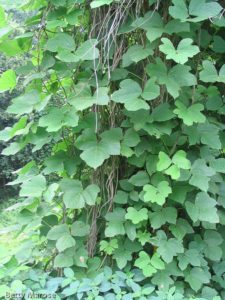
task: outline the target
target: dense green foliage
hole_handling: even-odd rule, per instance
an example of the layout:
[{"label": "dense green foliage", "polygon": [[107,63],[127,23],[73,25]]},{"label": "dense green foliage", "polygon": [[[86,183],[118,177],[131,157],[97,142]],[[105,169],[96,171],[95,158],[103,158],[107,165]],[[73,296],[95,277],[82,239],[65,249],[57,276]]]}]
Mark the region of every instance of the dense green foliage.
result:
[{"label": "dense green foliage", "polygon": [[[13,156],[1,156],[0,163],[1,174],[0,179],[0,188],[1,190],[0,203],[8,200],[9,197],[17,194],[18,190],[16,187],[7,186],[7,183],[13,179],[13,171],[19,167],[21,167],[25,164],[30,161],[30,156],[34,156],[35,159],[35,154],[32,154],[28,145],[24,150],[20,152]],[[23,87],[22,88],[19,82],[16,87],[11,94],[9,91],[1,92],[0,113],[1,113],[0,126],[0,130],[2,130],[6,127],[11,127],[16,121],[15,116],[5,112],[10,103],[10,100],[21,94]],[[18,31],[19,32],[24,30],[19,26],[25,21],[27,15],[25,12],[13,9],[13,5],[5,5],[5,2],[0,0],[0,5],[4,5],[6,7],[8,15],[10,16],[9,19],[11,25],[16,27],[17,29],[11,37],[18,35]],[[2,53],[0,53],[1,68],[1,73],[3,73],[9,69],[16,69],[23,64],[23,60],[19,57],[16,56],[8,57]],[[7,141],[0,141],[0,153],[5,147],[9,146]],[[23,57],[26,58],[26,53]],[[14,2],[14,6],[17,4]]]},{"label": "dense green foliage", "polygon": [[[224,179],[225,169],[224,98],[225,66],[223,62],[225,47],[224,33],[225,29],[223,1],[191,0],[141,0],[137,1],[127,0],[31,0],[22,7],[27,11],[36,11],[35,15],[27,19],[22,27],[23,32],[11,39],[14,29],[8,25],[7,17],[0,9],[0,52],[9,57],[28,57],[20,68],[6,70],[0,77],[0,92],[12,92],[18,83],[22,85],[22,94],[12,100],[7,112],[17,117],[17,122],[0,133],[1,139],[10,144],[1,153],[6,156],[14,155],[29,146],[37,156],[23,167],[16,171],[17,177],[10,185],[20,185],[18,202],[7,210],[18,211],[17,244],[9,249],[1,248],[0,295],[4,296],[6,292],[30,291],[46,294],[56,293],[58,299],[91,299],[208,300],[225,300],[225,216]],[[12,228],[5,228],[6,234],[12,234]]]}]

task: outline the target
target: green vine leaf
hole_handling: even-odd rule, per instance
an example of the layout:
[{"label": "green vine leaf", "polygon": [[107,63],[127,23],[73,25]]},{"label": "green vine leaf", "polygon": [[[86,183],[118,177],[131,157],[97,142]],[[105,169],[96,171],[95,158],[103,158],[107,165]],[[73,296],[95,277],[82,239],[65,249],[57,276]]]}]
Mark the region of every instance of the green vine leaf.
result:
[{"label": "green vine leaf", "polygon": [[134,130],[134,129],[130,128],[127,130],[126,131],[124,135],[123,142],[126,146],[130,147],[134,147],[138,145],[140,141],[140,137],[138,133]]},{"label": "green vine leaf", "polygon": [[158,254],[156,253],[150,258],[148,254],[146,252],[142,251],[139,253],[139,257],[135,262],[135,266],[142,270],[145,277],[152,277],[153,274],[157,272],[157,270],[162,270],[165,268],[165,264],[164,263],[160,258]]},{"label": "green vine leaf", "polygon": [[99,52],[98,48],[96,48],[97,43],[98,45],[98,41],[95,39],[90,39],[81,44],[75,52],[76,61],[81,61],[85,60],[89,61],[90,60],[94,60],[99,58]]},{"label": "green vine leaf", "polygon": [[225,83],[225,65],[222,66],[219,72],[219,75],[218,73],[213,63],[214,62],[208,61],[203,61],[202,66],[203,64],[203,70],[199,73],[200,77],[200,80],[204,82],[220,82]]},{"label": "green vine leaf", "polygon": [[122,270],[127,264],[127,262],[132,260],[132,252],[133,250],[131,245],[127,242],[125,242],[124,245],[119,245],[119,248],[116,249],[113,254],[113,257],[116,261],[118,267]]},{"label": "green vine leaf", "polygon": [[97,197],[100,192],[100,190],[98,186],[94,184],[92,184],[88,186],[83,190],[82,196],[85,200],[85,203],[90,206],[91,206],[95,205],[97,198]]},{"label": "green vine leaf", "polygon": [[99,87],[98,91],[96,91],[92,97],[90,94],[86,95],[82,95],[79,93],[71,96],[69,100],[70,104],[78,111],[82,111],[93,106],[94,105],[100,105],[100,106],[104,105],[108,105],[109,101],[108,90],[108,88],[104,87]]},{"label": "green vine leaf", "polygon": [[180,176],[180,169],[184,169],[185,170],[190,169],[191,165],[189,160],[186,158],[186,154],[183,150],[179,150],[173,155],[172,159],[165,153],[161,151],[159,153],[159,159],[156,166],[157,166],[157,171],[162,171],[166,174],[171,176],[172,179],[177,180]]},{"label": "green vine leaf", "polygon": [[166,169],[171,165],[172,161],[169,156],[165,153],[161,151],[160,150],[159,156],[159,160],[157,164],[157,169],[158,171],[162,171]]},{"label": "green vine leaf", "polygon": [[6,15],[3,7],[2,6],[1,4],[0,9],[0,28],[6,26],[7,24]]},{"label": "green vine leaf", "polygon": [[69,235],[69,229],[67,225],[66,224],[62,224],[60,225],[56,225],[50,229],[47,235],[47,238],[50,240],[57,240],[64,236],[65,234],[68,235]]},{"label": "green vine leaf", "polygon": [[177,108],[174,111],[174,113],[178,115],[179,118],[183,120],[184,124],[185,124],[188,126],[194,125],[192,124],[194,123],[204,123],[206,119],[204,115],[200,112],[205,109],[203,105],[199,103],[191,105],[190,107],[186,107],[181,101],[176,101],[175,104]]},{"label": "green vine leaf", "polygon": [[74,40],[69,34],[63,33],[56,33],[52,38],[48,40],[45,46],[45,49],[51,52],[57,52],[61,49],[64,49],[72,51],[75,50],[75,44]]},{"label": "green vine leaf", "polygon": [[129,180],[129,182],[135,186],[143,186],[149,182],[149,177],[147,173],[148,172],[143,171],[139,171],[139,172],[132,176]]},{"label": "green vine leaf", "polygon": [[149,64],[147,67],[147,72],[149,76],[154,77],[156,78],[158,83],[166,86],[168,92],[173,98],[177,98],[179,95],[182,87],[187,86],[191,86],[196,85],[197,81],[196,82],[196,77],[191,73],[190,72],[191,68],[189,66],[185,65],[178,64],[170,69],[168,72],[167,67],[160,58],[156,58],[156,63],[154,64]]},{"label": "green vine leaf", "polygon": [[199,46],[192,45],[193,41],[192,39],[188,38],[181,40],[178,45],[176,50],[175,48],[171,41],[167,38],[163,38],[161,39],[163,43],[164,44],[160,45],[160,50],[165,54],[167,59],[171,59],[178,63],[183,64],[185,64],[188,60],[188,58],[195,56],[200,51],[198,47]]},{"label": "green vine leaf", "polygon": [[63,198],[66,208],[76,209],[80,209],[84,207],[85,205],[85,201],[82,195],[83,188],[81,182],[77,180],[67,179],[63,179],[60,184],[60,186],[62,190],[64,193]]},{"label": "green vine leaf", "polygon": [[67,249],[75,246],[76,243],[75,242],[74,238],[70,235],[65,235],[65,234],[59,238],[56,243],[56,247],[60,253],[61,252],[62,252]]},{"label": "green vine leaf", "polygon": [[188,222],[187,220],[179,218],[176,223],[176,225],[170,225],[170,230],[175,237],[176,238],[179,240],[182,240],[186,234],[190,234],[194,232],[191,226]]},{"label": "green vine leaf", "polygon": [[127,51],[123,56],[123,62],[122,64],[124,68],[125,68],[132,64],[133,63],[137,63],[140,61],[145,59],[149,56],[153,54],[153,50],[149,47],[144,48],[143,46],[139,45],[136,45],[129,47]]},{"label": "green vine leaf", "polygon": [[87,164],[89,166],[95,169],[96,169],[103,164],[104,161],[109,158],[110,155],[108,154],[106,145],[105,144],[100,142],[101,143],[96,143],[96,144],[92,146],[88,149],[84,151],[83,152],[80,156]]},{"label": "green vine leaf", "polygon": [[7,39],[9,40],[4,40],[4,42],[1,42],[0,45],[0,52],[4,53],[7,57],[13,57],[19,55],[24,54],[25,50],[25,49],[23,50],[19,44],[19,41],[14,39],[12,40]]},{"label": "green vine leaf", "polygon": [[172,207],[166,207],[159,210],[156,210],[156,211],[149,214],[149,218],[151,226],[154,229],[158,229],[163,225],[167,223],[172,224],[176,224],[177,216],[177,212],[176,208]]},{"label": "green vine leaf", "polygon": [[125,79],[127,80],[123,80],[120,84],[120,88],[119,90],[114,92],[111,96],[112,100],[116,102],[117,103],[124,103],[130,99],[134,99],[139,97],[140,96],[142,91],[139,85],[134,81],[130,79]]},{"label": "green vine leaf", "polygon": [[181,270],[185,270],[189,264],[195,267],[199,267],[201,266],[202,256],[196,249],[188,249],[182,254],[178,255],[179,265],[179,266]]},{"label": "green vine leaf", "polygon": [[166,234],[162,231],[161,230],[157,232],[157,239],[155,244],[157,245],[157,252],[162,258],[166,263],[168,263],[172,262],[173,258],[179,254],[184,252],[184,249],[181,241],[177,240],[174,238],[167,239],[167,238]]},{"label": "green vine leaf", "polygon": [[197,194],[195,201],[195,203],[189,202],[191,201],[186,202],[186,208],[189,215],[191,219],[195,222],[199,220],[211,223],[217,223],[219,222],[219,218],[216,207],[217,203],[215,199],[211,198],[208,194],[204,192],[201,192]]},{"label": "green vine leaf", "polygon": [[111,255],[113,254],[118,247],[118,243],[117,239],[113,239],[108,242],[104,240],[103,239],[100,243],[100,251],[104,251],[106,254]]},{"label": "green vine leaf", "polygon": [[141,95],[142,91],[138,83],[130,79],[125,79],[127,80],[123,80],[120,84],[120,88],[119,90],[114,92],[111,96],[112,100],[117,103],[121,103],[125,105],[125,108],[129,111],[133,111],[142,110],[140,109],[148,110],[149,108],[148,104],[143,100],[138,97]]},{"label": "green vine leaf", "polygon": [[[31,90],[25,93],[25,94],[13,99],[12,102],[12,104],[8,107],[7,112],[12,114],[16,114],[18,116],[31,113],[37,106],[41,101],[41,97],[38,91],[36,90]],[[26,105],[23,104],[26,103]]]},{"label": "green vine leaf", "polygon": [[85,189],[83,189],[81,182],[77,180],[69,179],[63,179],[60,184],[60,186],[63,192],[64,192],[63,196],[63,200],[65,204],[66,208],[76,209],[80,209],[84,207],[85,205],[86,204],[91,206],[95,204],[99,190],[98,186],[94,185],[95,184],[90,185]]},{"label": "green vine leaf", "polygon": [[175,180],[179,179],[180,175],[180,170],[177,165],[171,165],[168,169],[164,171],[165,173],[166,174],[170,176],[171,176],[171,178]]},{"label": "green vine leaf", "polygon": [[144,200],[145,202],[149,202],[156,203],[161,206],[165,203],[166,199],[168,196],[172,191],[172,190],[167,181],[162,181],[155,187],[152,185],[145,185],[143,189],[145,193],[144,196]]},{"label": "green vine leaf", "polygon": [[187,170],[191,168],[191,164],[189,160],[186,157],[187,153],[185,151],[181,150],[180,150],[176,152],[172,158],[172,162],[178,167],[181,169],[183,169]]},{"label": "green vine leaf", "polygon": [[7,91],[12,91],[15,87],[17,82],[16,81],[16,75],[14,71],[12,70],[7,70],[1,75],[0,80],[0,93]]},{"label": "green vine leaf", "polygon": [[212,230],[206,230],[204,236],[204,240],[207,246],[204,252],[207,258],[211,259],[213,261],[220,261],[222,257],[223,253],[223,251],[221,245],[223,243],[223,239],[221,235],[217,232]]},{"label": "green vine leaf", "polygon": [[175,19],[179,19],[183,21],[185,21],[189,16],[188,10],[186,5],[186,1],[184,0],[172,0],[173,6],[170,6],[169,8],[169,12],[171,16]]},{"label": "green vine leaf", "polygon": [[104,5],[109,5],[114,1],[112,0],[95,0],[91,2],[91,6],[92,10],[93,8],[97,8]]},{"label": "green vine leaf", "polygon": [[168,103],[164,103],[159,105],[152,111],[149,122],[162,122],[170,120],[174,118],[174,115]]},{"label": "green vine leaf", "polygon": [[221,149],[221,142],[219,134],[219,128],[217,125],[208,123],[203,123],[205,124],[199,124],[197,129],[200,136],[201,142],[202,144],[207,145],[213,149]]},{"label": "green vine leaf", "polygon": [[73,258],[72,256],[68,256],[66,253],[61,253],[57,255],[54,260],[54,267],[57,268],[62,268],[71,267],[73,264],[74,263]]},{"label": "green vine leaf", "polygon": [[221,12],[222,8],[220,4],[216,2],[208,2],[205,0],[191,0],[189,6],[189,14],[196,17],[197,18],[192,19],[192,21],[197,22],[210,18],[212,18],[216,16]]},{"label": "green vine leaf", "polygon": [[7,142],[13,138],[14,137],[20,135],[24,135],[22,134],[28,133],[31,123],[27,126],[28,117],[26,116],[24,116],[20,118],[18,122],[13,125],[13,127],[7,127],[1,131],[0,132],[0,140],[3,141]]},{"label": "green vine leaf", "polygon": [[193,164],[191,168],[191,173],[192,175],[189,181],[190,184],[197,187],[198,188],[203,191],[206,192],[208,191],[210,178],[211,177],[214,175],[215,175],[215,170],[207,165],[205,160],[201,159],[197,159]]},{"label": "green vine leaf", "polygon": [[125,218],[128,220],[132,220],[130,221],[134,224],[138,224],[143,221],[146,220],[148,220],[148,210],[145,208],[139,209],[141,210],[136,210],[135,208],[131,207],[130,206],[127,210],[127,212],[125,216]]},{"label": "green vine leaf", "polygon": [[157,79],[153,78],[147,81],[145,85],[144,90],[141,96],[146,100],[152,100],[156,98],[160,95],[160,88],[155,82],[156,80]]},{"label": "green vine leaf", "polygon": [[23,197],[41,197],[46,188],[46,180],[44,176],[42,175],[38,175],[30,178],[21,185],[20,196]]},{"label": "green vine leaf", "polygon": [[57,0],[50,0],[50,4],[51,3],[57,7],[61,7],[66,5],[66,0],[61,0],[63,1]]},{"label": "green vine leaf", "polygon": [[196,268],[192,268],[185,278],[185,282],[186,280],[190,285],[193,290],[197,292],[202,286],[204,284],[208,284],[211,277],[210,273],[206,269],[195,267]]},{"label": "green vine leaf", "polygon": [[213,51],[217,53],[223,53],[225,52],[224,48],[225,50],[225,40],[219,36],[215,35],[213,41]]},{"label": "green vine leaf", "polygon": [[124,222],[110,221],[107,225],[106,229],[105,230],[105,236],[108,237],[114,237],[118,235],[124,235],[125,233],[125,229],[123,223]]},{"label": "green vine leaf", "polygon": [[56,132],[60,130],[61,128],[65,126],[70,127],[76,127],[78,124],[79,117],[75,109],[68,109],[68,106],[63,109],[56,108],[52,108],[48,111],[47,115],[42,116],[39,120],[39,126],[42,127],[46,127],[47,132]]},{"label": "green vine leaf", "polygon": [[138,240],[141,244],[143,247],[146,243],[150,242],[151,235],[149,234],[151,233],[144,231],[146,232],[138,231],[137,236]]},{"label": "green vine leaf", "polygon": [[[215,2],[208,2],[205,0],[191,0],[188,9],[184,0],[178,1],[180,0],[172,0],[173,6],[169,6],[169,12],[171,16],[175,19],[179,19],[183,21],[195,22],[199,22],[204,20],[210,18],[216,17],[221,12],[222,8],[220,4]],[[191,19],[190,16],[194,16]]]},{"label": "green vine leaf", "polygon": [[3,150],[1,153],[3,155],[7,156],[14,155],[20,151],[20,150],[24,148],[24,145],[16,142],[12,142],[14,143],[10,143],[9,146],[4,149]]},{"label": "green vine leaf", "polygon": [[72,236],[77,237],[82,237],[88,235],[90,230],[90,226],[81,221],[76,221],[72,224],[71,228],[71,232]]},{"label": "green vine leaf", "polygon": [[105,231],[105,235],[108,237],[113,237],[117,235],[124,235],[125,233],[124,223],[125,221],[125,210],[120,208],[114,208],[116,209],[112,212],[106,214],[105,218],[108,222]]},{"label": "green vine leaf", "polygon": [[101,141],[99,142],[97,141],[96,136],[92,131],[85,131],[78,141],[77,146],[79,149],[84,150],[80,156],[87,164],[89,166],[95,169],[102,165],[104,161],[110,157],[110,155],[119,155],[121,146],[120,145],[120,141],[122,138],[122,132],[120,128],[113,128],[107,131],[106,131],[101,134]]}]

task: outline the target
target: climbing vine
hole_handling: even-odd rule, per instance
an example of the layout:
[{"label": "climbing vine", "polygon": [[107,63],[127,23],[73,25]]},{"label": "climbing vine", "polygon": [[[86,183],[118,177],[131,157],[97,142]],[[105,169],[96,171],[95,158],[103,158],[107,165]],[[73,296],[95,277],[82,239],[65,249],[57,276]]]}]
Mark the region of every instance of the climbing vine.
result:
[{"label": "climbing vine", "polygon": [[0,132],[1,140],[12,142],[3,150],[2,155],[14,155],[29,145],[34,153],[43,149],[47,155],[40,161],[33,160],[17,171],[15,179],[10,184],[20,186],[18,203],[9,209],[18,210],[18,235],[22,236],[21,246],[3,254],[0,276],[3,283],[0,287],[0,294],[13,290],[54,292],[59,299],[188,299],[220,300],[225,298],[225,252],[224,231],[225,227],[224,176],[225,171],[224,98],[225,69],[224,60],[225,47],[224,32],[225,23],[223,1],[183,0],[162,1],[158,0],[97,0],[93,1],[75,0],[33,0],[26,3],[21,9],[36,12],[24,22],[22,28],[16,28],[16,38],[12,39],[11,35],[15,30],[11,25],[10,17],[1,10],[0,51],[7,56],[27,57],[23,65],[15,70],[9,69],[0,76],[0,92],[12,92],[18,82],[22,82],[23,91],[20,96],[12,99],[7,111],[18,119],[16,123]]}]

